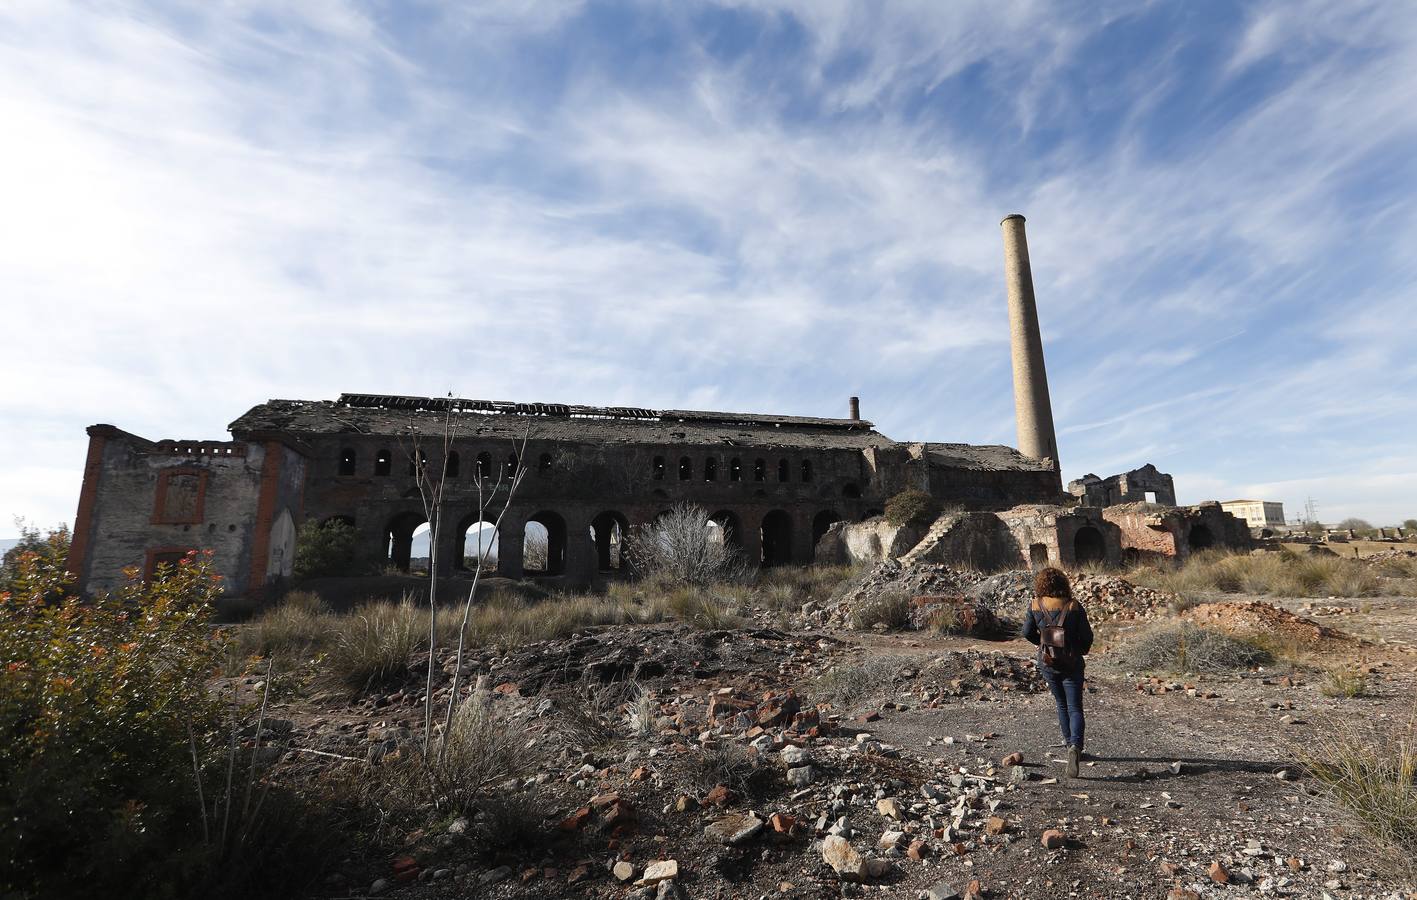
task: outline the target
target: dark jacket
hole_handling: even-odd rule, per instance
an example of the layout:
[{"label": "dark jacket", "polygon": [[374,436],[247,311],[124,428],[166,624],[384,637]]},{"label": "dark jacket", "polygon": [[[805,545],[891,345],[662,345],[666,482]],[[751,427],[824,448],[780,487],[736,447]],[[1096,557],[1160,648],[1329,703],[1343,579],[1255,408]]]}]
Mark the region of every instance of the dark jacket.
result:
[{"label": "dark jacket", "polygon": [[[1090,651],[1094,639],[1093,632],[1084,607],[1077,601],[1051,597],[1031,600],[1023,626],[1023,637],[1035,645],[1040,645],[1040,629],[1047,624],[1061,624],[1064,628],[1066,644],[1077,656],[1081,665],[1083,656]],[[1062,616],[1060,622],[1058,616],[1061,610]],[[1041,665],[1041,646],[1039,653]]]}]

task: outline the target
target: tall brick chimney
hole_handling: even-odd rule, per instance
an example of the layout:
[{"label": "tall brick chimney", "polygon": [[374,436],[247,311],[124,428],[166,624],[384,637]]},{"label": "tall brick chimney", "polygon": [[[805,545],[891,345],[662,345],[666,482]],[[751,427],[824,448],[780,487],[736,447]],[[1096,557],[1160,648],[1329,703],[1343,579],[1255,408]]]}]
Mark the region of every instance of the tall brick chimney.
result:
[{"label": "tall brick chimney", "polygon": [[1002,220],[1006,279],[1010,327],[1018,448],[1021,453],[1032,458],[1058,460],[1056,439],[1049,395],[1023,216],[1011,213]]},{"label": "tall brick chimney", "polygon": [[849,418],[853,421],[860,421],[860,408],[859,397],[852,395],[849,399]]}]

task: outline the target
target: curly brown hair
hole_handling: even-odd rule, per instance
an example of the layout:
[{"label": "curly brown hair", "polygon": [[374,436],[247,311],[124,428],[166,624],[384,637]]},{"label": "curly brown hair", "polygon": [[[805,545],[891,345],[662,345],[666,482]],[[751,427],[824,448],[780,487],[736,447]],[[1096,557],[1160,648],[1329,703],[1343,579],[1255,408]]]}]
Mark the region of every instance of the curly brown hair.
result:
[{"label": "curly brown hair", "polygon": [[1054,597],[1066,600],[1072,600],[1070,584],[1066,574],[1057,568],[1047,567],[1037,572],[1034,581],[1034,590],[1036,598]]}]

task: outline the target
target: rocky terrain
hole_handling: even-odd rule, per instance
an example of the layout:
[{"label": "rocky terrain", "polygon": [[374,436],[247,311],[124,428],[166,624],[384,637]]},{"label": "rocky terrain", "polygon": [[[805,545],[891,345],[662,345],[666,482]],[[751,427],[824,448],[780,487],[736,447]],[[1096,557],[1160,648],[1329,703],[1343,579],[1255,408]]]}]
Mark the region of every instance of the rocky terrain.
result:
[{"label": "rocky terrain", "polygon": [[[1340,628],[1344,604],[1293,602],[1326,623],[1262,601],[1231,598],[1185,611],[1192,622],[1290,634],[1314,656],[1251,671],[1199,678],[1127,672],[1100,652],[1089,662],[1088,756],[1077,779],[1063,777],[1054,707],[1033,670],[1032,647],[1011,635],[1027,591],[1027,572],[986,576],[888,563],[847,585],[828,603],[803,609],[799,627],[781,631],[777,615],[731,630],[698,630],[682,624],[604,626],[506,652],[479,649],[465,660],[466,676],[537,758],[537,770],[498,790],[528,797],[518,839],[492,851],[469,836],[484,824],[458,817],[390,838],[344,860],[316,896],[425,898],[506,897],[992,897],[1404,897],[1406,885],[1376,866],[1347,814],[1326,803],[1294,758],[1294,749],[1332,718],[1399,719],[1412,711],[1417,655],[1411,645],[1386,643]],[[402,687],[360,697],[298,685],[272,703],[266,737],[276,772],[297,779],[335,771],[370,771],[419,751],[424,681],[416,659]],[[918,631],[852,631],[845,627],[852,606],[885,590],[966,598],[992,612],[1004,626],[993,639]],[[1083,575],[1076,590],[1101,625],[1124,629],[1171,614],[1169,597],[1110,575]],[[1370,688],[1359,698],[1325,696],[1325,669],[1338,663],[1361,667]],[[1372,600],[1394,616],[1417,620],[1413,599]],[[454,662],[443,655],[434,700],[445,704]],[[262,686],[249,677],[239,685],[249,694]]]}]

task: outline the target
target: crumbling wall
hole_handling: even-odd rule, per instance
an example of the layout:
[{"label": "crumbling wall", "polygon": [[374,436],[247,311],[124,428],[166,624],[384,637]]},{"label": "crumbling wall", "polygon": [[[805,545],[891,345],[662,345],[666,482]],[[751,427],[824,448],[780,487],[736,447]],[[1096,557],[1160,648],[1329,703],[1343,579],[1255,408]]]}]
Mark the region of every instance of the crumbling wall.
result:
[{"label": "crumbling wall", "polygon": [[902,562],[935,562],[982,571],[1017,568],[1026,564],[1026,558],[1014,533],[996,514],[988,512],[945,513],[938,519],[919,543],[903,557]]},{"label": "crumbling wall", "polygon": [[1148,504],[1132,504],[1110,507],[1102,511],[1105,518],[1120,528],[1124,559],[1131,561],[1165,558],[1185,560],[1194,552],[1209,549],[1219,549],[1247,553],[1253,546],[1249,528],[1244,521],[1225,511],[1214,501],[1187,507],[1164,507]]},{"label": "crumbling wall", "polygon": [[873,564],[887,558],[899,558],[915,547],[926,533],[928,526],[919,524],[895,526],[880,516],[863,522],[855,523],[839,522],[832,525],[816,546],[815,561],[822,564],[849,564],[854,565]]},{"label": "crumbling wall", "polygon": [[1169,474],[1160,472],[1153,464],[1149,463],[1137,469],[1103,478],[1090,473],[1069,483],[1067,487],[1068,493],[1078,498],[1083,506],[1103,507],[1148,501],[1147,493],[1154,495],[1151,501],[1159,505],[1176,506],[1176,497],[1173,478]]},{"label": "crumbling wall", "polygon": [[90,428],[90,441],[97,464],[86,472],[75,536],[80,549],[71,563],[81,593],[113,590],[124,582],[123,569],[133,567],[146,576],[162,561],[171,561],[191,549],[214,551],[213,565],[228,593],[238,594],[246,591],[252,537],[265,452],[260,444],[237,442],[151,442],[108,425]]}]

